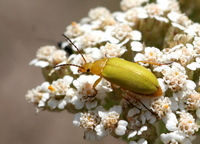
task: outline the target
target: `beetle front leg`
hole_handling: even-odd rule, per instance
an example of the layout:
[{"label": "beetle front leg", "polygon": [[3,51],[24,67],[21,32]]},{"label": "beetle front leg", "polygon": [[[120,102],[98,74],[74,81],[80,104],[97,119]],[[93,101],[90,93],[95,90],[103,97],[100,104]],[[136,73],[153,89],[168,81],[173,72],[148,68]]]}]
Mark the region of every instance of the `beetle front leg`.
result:
[{"label": "beetle front leg", "polygon": [[97,93],[97,91],[95,87],[97,86],[100,81],[101,81],[102,77],[99,78],[95,81],[93,85],[93,89],[95,92],[96,93],[92,96],[88,96],[91,97],[95,97]]}]

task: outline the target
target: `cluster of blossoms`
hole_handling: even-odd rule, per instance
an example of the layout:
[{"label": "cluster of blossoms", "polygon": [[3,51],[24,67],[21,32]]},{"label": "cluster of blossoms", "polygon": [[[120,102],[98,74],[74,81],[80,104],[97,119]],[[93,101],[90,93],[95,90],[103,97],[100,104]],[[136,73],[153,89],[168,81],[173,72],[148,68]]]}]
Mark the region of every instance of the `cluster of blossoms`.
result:
[{"label": "cluster of blossoms", "polygon": [[[99,76],[78,73],[78,68],[74,66],[59,67],[54,68],[55,65],[62,64],[67,64],[84,65],[84,60],[74,47],[68,41],[63,43],[63,47],[70,46],[73,50],[73,54],[69,54],[64,49],[53,46],[46,46],[42,47],[37,51],[36,58],[29,64],[41,67],[46,81],[39,86],[29,91],[26,95],[26,99],[30,102],[34,104],[38,112],[42,110],[55,111],[67,111],[74,114],[74,125],[84,129],[84,138],[87,140],[99,140],[108,135],[118,138],[122,138],[130,144],[153,143],[161,141],[166,144],[173,143],[190,144],[195,139],[196,134],[200,127],[199,123],[200,117],[200,95],[199,91],[200,79],[200,24],[195,23],[184,14],[180,12],[179,3],[175,0],[158,0],[154,3],[151,3],[147,0],[122,0],[120,4],[122,11],[112,13],[104,7],[98,7],[90,10],[88,16],[84,18],[78,23],[74,22],[66,28],[65,35],[77,46],[87,62],[92,62],[107,57],[109,58],[118,57],[132,62],[143,61],[150,63],[145,63],[139,62],[139,64],[150,70],[157,78],[163,92],[163,95],[159,97],[134,96],[132,92],[120,89],[120,86],[113,87],[111,83],[103,79],[96,85],[95,90],[93,86]],[[131,95],[131,99],[125,99]]]}]

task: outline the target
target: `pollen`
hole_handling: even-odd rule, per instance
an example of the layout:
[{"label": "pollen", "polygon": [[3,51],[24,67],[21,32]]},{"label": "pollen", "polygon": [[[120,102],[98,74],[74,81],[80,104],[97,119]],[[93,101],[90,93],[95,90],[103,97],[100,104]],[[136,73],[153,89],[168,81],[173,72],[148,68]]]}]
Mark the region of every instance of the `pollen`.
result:
[{"label": "pollen", "polygon": [[165,110],[166,109],[169,108],[169,105],[164,105]]},{"label": "pollen", "polygon": [[51,85],[47,88],[51,91],[55,91],[55,88]]},{"label": "pollen", "polygon": [[177,72],[175,72],[175,75],[179,75],[179,73]]},{"label": "pollen", "polygon": [[155,55],[151,52],[148,54],[151,56]]},{"label": "pollen", "polygon": [[72,22],[71,25],[76,26],[78,24],[76,22]]}]

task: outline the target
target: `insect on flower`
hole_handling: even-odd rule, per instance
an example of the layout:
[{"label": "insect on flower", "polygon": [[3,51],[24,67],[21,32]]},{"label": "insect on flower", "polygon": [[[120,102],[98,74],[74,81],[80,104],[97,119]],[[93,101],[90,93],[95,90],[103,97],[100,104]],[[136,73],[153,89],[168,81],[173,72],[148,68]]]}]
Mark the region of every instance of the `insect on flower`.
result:
[{"label": "insect on flower", "polygon": [[95,94],[94,97],[97,93],[97,91],[95,88],[102,78],[106,79],[108,81],[112,84],[120,86],[122,89],[131,91],[131,92],[137,94],[135,95],[153,97],[161,96],[163,93],[161,88],[154,74],[144,67],[139,65],[140,64],[114,57],[112,58],[105,58],[97,60],[93,62],[88,63],[80,52],[78,48],[76,46],[68,37],[63,34],[63,36],[67,38],[70,43],[75,47],[82,57],[85,63],[81,66],[72,64],[65,64],[57,65],[54,67],[69,66],[74,66],[78,67],[78,71],[84,73],[91,73],[100,76],[94,83],[93,86],[94,92],[95,90]]}]

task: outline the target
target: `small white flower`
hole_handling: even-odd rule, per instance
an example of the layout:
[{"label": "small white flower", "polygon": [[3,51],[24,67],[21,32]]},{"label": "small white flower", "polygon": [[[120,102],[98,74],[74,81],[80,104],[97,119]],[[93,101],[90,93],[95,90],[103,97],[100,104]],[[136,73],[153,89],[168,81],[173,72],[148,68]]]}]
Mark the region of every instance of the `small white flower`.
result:
[{"label": "small white flower", "polygon": [[167,1],[160,0],[156,0],[156,2],[159,6],[161,8],[165,11],[172,11],[172,12],[176,11],[180,11],[180,7],[178,2],[174,0],[165,0]]},{"label": "small white flower", "polygon": [[118,125],[116,129],[115,128],[115,133],[120,136],[120,135],[124,135],[126,131],[126,127],[128,124],[128,122],[124,120],[120,120],[118,123]]},{"label": "small white flower", "polygon": [[52,57],[52,54],[57,50],[55,46],[44,46],[39,49],[38,50],[36,56],[39,60],[42,60],[51,61]]},{"label": "small white flower", "polygon": [[178,112],[178,113],[180,116],[179,120],[178,127],[179,130],[184,132],[187,137],[193,136],[195,133],[196,132],[199,130],[200,126],[195,123],[195,119],[194,118],[190,113],[184,112]]},{"label": "small white flower", "polygon": [[68,102],[71,102],[71,100],[74,95],[73,89],[70,86],[70,85],[72,82],[73,78],[70,76],[66,76],[62,79],[58,79],[58,80],[53,82],[48,88],[50,90],[51,96],[51,97],[47,104],[48,104],[48,107],[49,105],[51,109],[55,109],[57,107],[60,109],[64,109]]},{"label": "small white flower", "polygon": [[38,107],[43,108],[41,107],[45,107],[47,99],[48,100],[50,96],[48,89],[49,83],[47,82],[45,82],[43,83],[39,86],[38,85],[35,89],[29,90],[25,97],[26,97],[27,101],[33,103]]},{"label": "small white flower", "polygon": [[138,132],[138,135],[142,135],[143,131],[147,131],[148,127],[147,129],[147,126],[142,126]]},{"label": "small white flower", "polygon": [[129,10],[125,12],[125,17],[124,15],[125,19],[126,20],[127,20],[129,25],[133,26],[134,25],[138,24],[138,22],[142,19],[148,18],[148,15],[146,11],[143,7],[134,7],[136,8],[129,9]]},{"label": "small white flower", "polygon": [[98,7],[90,10],[88,16],[89,14],[89,17],[93,20],[102,19],[100,18],[105,17],[111,15],[110,11],[106,8],[104,7]]},{"label": "small white flower", "polygon": [[139,139],[137,143],[140,144],[148,144],[148,143],[144,138],[140,138],[142,139]]},{"label": "small white flower", "polygon": [[104,7],[98,7],[94,9],[92,9],[90,10],[88,15],[89,15],[90,20],[91,18],[91,25],[93,29],[103,29],[107,27],[107,26],[114,25],[116,22],[114,18],[111,14],[109,10]]},{"label": "small white flower", "polygon": [[[130,124],[130,128],[133,129],[137,129],[138,131],[138,127],[141,127],[142,123],[142,121],[140,115],[139,116],[137,115],[133,117],[128,117],[128,121]],[[142,114],[142,116],[143,116],[143,115]]]},{"label": "small white flower", "polygon": [[96,112],[97,111],[90,111],[86,113],[79,113],[75,114],[73,123],[75,126],[82,127],[85,129],[89,129],[93,130],[99,122],[100,119],[99,118]]},{"label": "small white flower", "polygon": [[135,131],[130,131],[128,137],[129,140],[131,138],[134,137],[137,133],[136,129]]},{"label": "small white flower", "polygon": [[[56,108],[60,109],[64,109],[67,104],[67,102],[65,101],[63,97],[62,97],[58,99],[57,99],[53,97],[49,99],[47,103],[47,104],[50,108],[52,110]],[[60,99],[62,100],[59,100]]]},{"label": "small white flower", "polygon": [[135,57],[134,58],[135,63],[136,62],[141,61],[147,61],[147,59],[144,54],[140,53],[137,53]]},{"label": "small white flower", "polygon": [[[194,57],[194,46],[190,44],[186,43],[185,45],[179,44],[178,46],[174,46],[174,48],[175,48],[173,52],[168,55],[168,56],[172,57],[169,59],[173,59],[171,60],[175,59],[181,62],[179,63],[183,66],[185,66],[192,61],[193,61]],[[184,44],[187,40],[184,40],[188,38],[186,37],[185,39],[183,36],[179,39],[181,40],[177,40],[180,44],[182,40]]]},{"label": "small white flower", "polygon": [[134,41],[132,42],[131,43],[131,50],[134,51],[138,52],[142,51],[144,46],[143,45],[141,42]]},{"label": "small white flower", "polygon": [[92,62],[100,59],[106,55],[102,55],[99,49],[100,48],[93,47],[92,48],[88,48],[84,49],[85,54],[87,58],[87,60],[88,58],[90,62]]},{"label": "small white flower", "polygon": [[103,137],[114,131],[118,135],[124,135],[126,131],[126,126],[129,124],[124,120],[119,120],[119,117],[122,111],[122,110],[121,106],[115,106],[111,108],[110,109],[108,112],[103,111],[99,111],[98,113],[101,118],[101,122],[100,123],[95,129],[97,133],[97,135],[101,136],[102,137]]},{"label": "small white flower", "polygon": [[33,65],[41,67],[45,67],[49,65],[49,61],[50,62],[52,61],[52,57],[53,53],[57,50],[55,46],[44,46],[39,49],[38,50],[36,55],[36,59],[32,60],[30,63],[30,65]]},{"label": "small white flower", "polygon": [[186,79],[188,76],[184,74],[186,73],[184,67],[183,68],[180,64],[176,63],[173,63],[172,67],[170,67],[172,68],[168,67],[161,72],[164,74],[163,80],[164,78],[164,80],[168,85],[169,88],[174,91],[181,90],[186,83]]},{"label": "small white flower", "polygon": [[32,60],[30,63],[30,65],[33,65],[44,68],[45,67],[50,66],[54,66],[62,62],[66,61],[67,57],[66,56],[66,52],[64,50],[60,50],[58,49],[54,46],[46,46],[42,47],[38,50],[36,55],[36,59]]},{"label": "small white flower", "polygon": [[185,86],[186,88],[185,90],[188,94],[191,90],[192,92],[196,87],[196,86],[195,82],[191,80],[187,80]]},{"label": "small white flower", "polygon": [[128,114],[127,116],[130,117],[132,117],[140,112],[137,108],[131,108],[133,109],[129,109]]},{"label": "small white flower", "polygon": [[50,92],[54,94],[57,95],[65,95],[67,91],[70,87],[71,82],[72,84],[73,78],[74,77],[69,76],[65,76],[64,78],[56,80],[57,81],[53,81],[53,83],[47,88],[52,91]]},{"label": "small white flower", "polygon": [[[194,23],[189,26],[187,28],[184,32],[185,32],[191,35],[199,35],[200,25],[199,23]],[[196,37],[195,36],[195,38],[196,38]]]},{"label": "small white flower", "polygon": [[[100,53],[100,50],[95,48],[95,49],[92,50],[92,48],[88,48],[85,50],[87,53],[88,54],[83,54],[83,57],[80,55],[79,53],[78,55],[76,54],[69,55],[71,56],[67,59],[71,62],[70,63],[75,65],[82,66],[84,63],[85,65],[85,62],[83,58],[85,58],[86,62],[94,62],[94,61],[99,59],[101,56],[99,53]],[[74,66],[70,66],[70,68],[74,75],[75,74],[81,74],[79,73],[78,72],[78,67]],[[94,54],[97,52],[99,54]]]},{"label": "small white flower", "polygon": [[66,61],[67,57],[66,56],[66,52],[63,50],[58,50],[54,52],[52,56],[52,65],[54,65],[54,66],[58,64]]},{"label": "small white flower", "polygon": [[154,112],[160,117],[158,118],[161,118],[168,113],[172,112],[171,111],[170,107],[171,103],[170,99],[167,97],[162,97],[162,98],[154,100],[151,105],[151,108],[153,111]]},{"label": "small white flower", "polygon": [[113,28],[112,32],[111,30],[111,35],[116,38],[120,41],[121,41],[127,38],[131,38],[132,36],[131,32],[132,34],[132,29],[129,25],[125,24],[116,24]]},{"label": "small white flower", "polygon": [[94,83],[99,77],[95,75],[87,75],[89,76],[85,75],[81,75],[78,79],[73,81],[74,86],[75,86],[79,94],[81,94],[83,96],[92,96],[96,93],[95,92],[93,88],[93,85]]},{"label": "small white flower", "polygon": [[193,71],[194,71],[198,68],[200,68],[200,63],[194,62],[193,62],[187,65],[188,70],[189,69]]},{"label": "small white flower", "polygon": [[85,104],[88,110],[89,109],[93,108],[97,106],[97,101],[94,99],[98,97],[98,92],[97,90],[97,94],[95,97],[96,92],[95,92],[93,87],[94,83],[99,77],[95,75],[81,75],[78,79],[73,81],[73,83],[77,90],[77,96],[73,97],[72,102],[75,106],[77,109],[81,109]]},{"label": "small white flower", "polygon": [[170,131],[174,131],[178,129],[177,128],[178,121],[175,114],[171,112],[172,113],[167,113],[167,115],[165,115],[162,119],[165,124],[166,124],[166,128]]},{"label": "small white flower", "polygon": [[33,65],[34,65],[38,67],[42,67],[43,68],[48,66],[49,64],[50,63],[46,61],[42,61],[37,59],[34,59],[28,64]]},{"label": "small white flower", "polygon": [[[154,124],[157,120],[157,119],[156,115],[153,115],[152,112],[148,111],[147,110],[144,114],[145,118],[146,116],[146,121],[150,124]],[[145,121],[144,125],[146,123]]]},{"label": "small white flower", "polygon": [[[72,64],[80,66],[84,64],[85,62],[81,55],[80,54],[76,55],[78,54],[73,54],[71,55],[70,55],[68,59],[70,62],[70,64]],[[78,71],[78,67],[74,66],[70,66],[70,70],[71,70],[73,74],[79,74]],[[83,53],[83,55],[87,62],[87,58]]]},{"label": "small white flower", "polygon": [[160,5],[154,3],[150,3],[152,4],[149,4],[144,7],[148,15],[153,16],[159,16],[164,14],[164,12],[162,8],[161,9]]},{"label": "small white flower", "polygon": [[167,18],[160,16],[154,16],[157,21],[165,23],[169,23],[169,20]]},{"label": "small white flower", "polygon": [[71,101],[73,105],[74,105],[77,110],[78,108],[78,110],[83,108],[85,104],[86,103],[82,103],[84,102],[80,99],[78,98],[80,97],[75,96],[71,99],[73,100]]},{"label": "small white flower", "polygon": [[137,130],[136,130],[129,132],[128,139],[132,138],[137,135],[138,136],[143,135],[141,134],[145,131],[147,131],[148,127],[144,125],[144,126],[141,127]]},{"label": "small white flower", "polygon": [[84,33],[82,28],[81,25],[76,23],[77,22],[72,22],[71,25],[69,25],[66,29],[65,33],[64,34],[69,37],[72,38],[74,38],[83,34]]},{"label": "small white flower", "polygon": [[162,62],[162,58],[163,54],[158,48],[152,47],[147,47],[143,50],[145,51],[144,54],[141,54],[139,53],[135,56],[134,61],[137,61],[135,62],[140,61],[155,62],[157,63]]},{"label": "small white flower", "polygon": [[124,12],[125,11],[134,7],[138,7],[142,5],[144,3],[149,1],[147,0],[122,0],[120,3],[121,8]]},{"label": "small white flower", "polygon": [[85,132],[84,136],[86,140],[91,140],[89,141],[95,140],[99,140],[103,137],[101,137],[97,135],[95,130],[94,130],[97,125],[99,124],[100,120],[100,118],[97,113],[98,110],[103,109],[99,107],[97,108],[95,108],[97,109],[93,111],[89,111],[84,113],[76,113],[74,117],[73,123],[74,125],[79,127],[84,128],[84,132]]},{"label": "small white flower", "polygon": [[161,134],[161,139],[164,144],[175,143],[188,144],[192,144],[191,140],[184,136],[186,135],[182,132],[178,131],[173,131],[175,132],[171,132],[166,134],[162,133],[164,134]]},{"label": "small white flower", "polygon": [[83,34],[83,35],[78,38],[80,39],[75,39],[77,40],[73,43],[80,49],[83,49],[84,48],[96,46],[97,44],[102,42],[105,41],[106,41],[105,33],[101,31],[95,30],[97,31],[87,32]]},{"label": "small white flower", "polygon": [[120,57],[126,50],[126,48],[124,47],[120,47],[119,45],[108,43],[107,42],[105,46],[101,46],[100,49],[101,55],[104,56],[109,57],[107,58],[116,57]]},{"label": "small white flower", "polygon": [[168,13],[168,18],[173,22],[175,23],[171,23],[175,25],[173,26],[176,26],[181,29],[185,29],[185,27],[189,26],[192,22],[193,21],[189,20],[189,18],[183,14],[176,12],[172,12]]},{"label": "small white flower", "polygon": [[135,141],[130,141],[129,144],[148,144],[148,143],[144,138],[140,138],[137,142]]},{"label": "small white flower", "polygon": [[88,130],[84,132],[84,139],[90,141],[99,140],[103,139],[97,135],[96,136],[96,132],[91,130]]},{"label": "small white flower", "polygon": [[[163,93],[168,89],[168,85],[166,85],[164,80],[160,78],[157,79],[160,86],[163,92]],[[155,67],[154,71],[156,69]]]},{"label": "small white flower", "polygon": [[46,105],[47,100],[50,98],[50,94],[48,93],[44,93],[42,96],[41,100],[39,101],[38,106],[40,108],[47,106]]},{"label": "small white flower", "polygon": [[140,31],[134,30],[131,32],[131,36],[130,39],[136,41],[140,41],[142,38],[142,33]]},{"label": "small white flower", "polygon": [[174,97],[169,97],[169,98],[171,102],[171,106],[170,107],[172,111],[177,111],[177,110],[179,107],[178,103],[175,99]]}]

